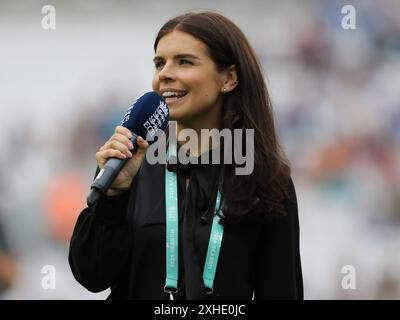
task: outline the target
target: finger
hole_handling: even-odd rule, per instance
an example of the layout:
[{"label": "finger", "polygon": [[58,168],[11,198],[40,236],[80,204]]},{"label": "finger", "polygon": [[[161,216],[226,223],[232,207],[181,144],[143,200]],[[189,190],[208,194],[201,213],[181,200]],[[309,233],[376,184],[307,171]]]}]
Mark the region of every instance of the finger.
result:
[{"label": "finger", "polygon": [[111,158],[118,158],[122,160],[124,160],[126,159],[126,155],[117,150],[109,149],[108,150],[102,151],[100,153],[100,151],[96,153],[96,160],[98,165],[100,169],[103,169],[110,157]]},{"label": "finger", "polygon": [[133,138],[132,137],[132,132],[128,129],[122,126],[117,126],[115,129],[115,133],[121,134],[125,136],[129,139]]},{"label": "finger", "polygon": [[115,140],[120,142],[127,146],[128,149],[131,150],[133,149],[133,145],[130,139],[126,136],[120,133],[116,133],[109,139],[111,140]]},{"label": "finger", "polygon": [[96,155],[96,161],[97,161],[99,165],[104,165],[107,161],[108,159],[113,157],[116,158],[122,159],[126,159],[127,157],[125,154],[118,150],[114,149],[108,149],[106,150],[97,152]]},{"label": "finger", "polygon": [[121,142],[116,140],[110,140],[106,142],[102,151],[109,149],[114,149],[118,150],[123,153],[128,157],[132,157],[132,154],[127,146]]}]

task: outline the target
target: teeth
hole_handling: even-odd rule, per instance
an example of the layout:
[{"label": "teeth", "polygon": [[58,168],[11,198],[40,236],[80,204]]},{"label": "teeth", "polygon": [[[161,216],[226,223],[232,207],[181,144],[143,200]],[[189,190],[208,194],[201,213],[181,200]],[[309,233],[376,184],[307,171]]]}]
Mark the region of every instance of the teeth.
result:
[{"label": "teeth", "polygon": [[185,95],[187,93],[185,92],[169,91],[165,91],[167,92],[162,93],[162,95],[164,98],[171,97],[181,97]]}]

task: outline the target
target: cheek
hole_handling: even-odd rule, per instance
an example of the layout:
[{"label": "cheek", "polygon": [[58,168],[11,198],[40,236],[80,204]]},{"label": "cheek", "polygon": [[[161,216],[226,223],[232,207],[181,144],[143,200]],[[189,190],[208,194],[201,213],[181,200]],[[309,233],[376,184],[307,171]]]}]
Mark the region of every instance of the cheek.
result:
[{"label": "cheek", "polygon": [[198,92],[203,96],[207,97],[208,96],[213,96],[217,90],[218,91],[219,91],[217,83],[214,77],[206,76],[203,74],[192,74],[190,78],[190,83],[193,89],[194,89]]},{"label": "cheek", "polygon": [[188,79],[192,85],[196,86],[203,85],[201,84],[205,83],[205,78],[203,74],[199,73],[192,73],[188,75]]},{"label": "cheek", "polygon": [[159,87],[159,83],[158,76],[155,75],[152,80],[152,85],[153,91],[158,91]]}]

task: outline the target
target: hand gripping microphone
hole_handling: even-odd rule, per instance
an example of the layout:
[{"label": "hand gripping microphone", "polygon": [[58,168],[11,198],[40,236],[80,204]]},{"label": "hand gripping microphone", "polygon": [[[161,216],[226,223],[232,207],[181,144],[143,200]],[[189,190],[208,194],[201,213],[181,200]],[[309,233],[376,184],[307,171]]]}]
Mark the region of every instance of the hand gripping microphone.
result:
[{"label": "hand gripping microphone", "polygon": [[[138,98],[127,111],[122,121],[121,125],[132,131],[132,137],[131,142],[135,149],[136,145],[136,141],[139,135],[144,139],[149,138],[154,138],[149,141],[149,144],[153,143],[157,134],[157,130],[162,130],[164,131],[167,126],[169,118],[169,112],[168,107],[163,97],[154,92],[148,92]],[[127,161],[128,159],[109,158],[102,170],[99,172],[91,186],[90,192],[87,198],[87,202],[88,206],[92,206],[101,196],[105,194],[108,189]]]}]

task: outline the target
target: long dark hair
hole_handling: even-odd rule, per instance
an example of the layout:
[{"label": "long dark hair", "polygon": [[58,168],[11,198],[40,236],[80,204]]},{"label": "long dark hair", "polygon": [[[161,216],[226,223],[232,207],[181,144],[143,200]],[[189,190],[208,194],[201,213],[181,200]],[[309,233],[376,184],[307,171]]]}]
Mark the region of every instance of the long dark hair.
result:
[{"label": "long dark hair", "polygon": [[230,20],[218,13],[205,11],[182,14],[166,22],[157,34],[154,45],[155,52],[161,38],[172,31],[177,30],[187,33],[202,41],[208,47],[208,52],[215,63],[219,72],[235,64],[239,83],[234,90],[225,94],[222,109],[222,122],[223,128],[234,129],[254,129],[254,169],[251,175],[235,175],[235,164],[229,165],[224,165],[224,178],[223,195],[226,206],[224,213],[227,222],[241,221],[245,217],[263,215],[268,212],[285,212],[283,200],[287,194],[288,185],[290,178],[290,169],[288,161],[278,141],[273,116],[271,102],[258,59],[242,31]]}]

